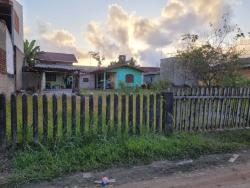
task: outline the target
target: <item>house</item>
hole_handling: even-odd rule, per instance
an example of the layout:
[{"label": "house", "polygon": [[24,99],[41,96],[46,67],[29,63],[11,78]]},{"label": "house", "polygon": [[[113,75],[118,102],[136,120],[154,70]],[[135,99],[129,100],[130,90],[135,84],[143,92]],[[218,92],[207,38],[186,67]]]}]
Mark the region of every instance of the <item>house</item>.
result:
[{"label": "house", "polygon": [[190,71],[185,68],[179,63],[178,63],[176,58],[174,57],[169,58],[161,59],[160,70],[160,79],[169,79],[172,85],[177,87],[180,86],[188,86],[192,87],[193,86],[197,86],[197,82]]},{"label": "house", "polygon": [[98,89],[119,89],[124,86],[125,87],[140,87],[143,83],[143,73],[144,71],[139,67],[135,65],[131,64],[127,61],[126,60],[126,56],[123,55],[119,56],[119,61],[114,63],[107,67],[103,68],[99,68],[91,73],[95,76],[91,78],[92,80],[91,79],[92,83],[94,78],[95,88]]},{"label": "house", "polygon": [[24,51],[23,40],[23,13],[22,6],[15,0],[0,0],[0,81],[1,79],[0,88],[0,92],[10,93],[22,89],[22,71]]},{"label": "house", "polygon": [[41,91],[56,91],[61,90],[68,91],[72,92],[72,89],[79,89],[79,83],[77,82],[79,74],[81,68],[72,64],[77,63],[76,55],[70,54],[61,53],[47,52],[39,52],[36,57],[35,63],[35,67],[24,67],[24,81],[23,85],[26,90]]},{"label": "house", "polygon": [[240,72],[245,78],[250,79],[250,58],[241,58],[241,61],[242,65],[240,71]]},{"label": "house", "polygon": [[150,85],[154,82],[160,79],[160,67],[142,67],[140,68],[144,71],[143,76],[144,79],[143,80],[144,84]]}]

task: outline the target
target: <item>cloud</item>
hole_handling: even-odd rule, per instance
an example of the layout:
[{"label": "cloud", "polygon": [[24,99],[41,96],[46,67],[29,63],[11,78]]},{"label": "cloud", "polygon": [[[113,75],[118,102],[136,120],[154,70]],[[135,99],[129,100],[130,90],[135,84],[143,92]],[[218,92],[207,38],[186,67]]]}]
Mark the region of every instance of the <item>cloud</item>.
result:
[{"label": "cloud", "polygon": [[[71,53],[75,54],[78,59],[81,60],[78,62],[82,62],[86,61],[89,57],[88,51],[78,48],[76,44],[76,39],[74,35],[70,32],[64,29],[59,29],[52,25],[51,23],[43,21],[39,18],[37,21],[37,27],[35,28],[36,32],[32,32],[29,28],[27,35],[30,39],[35,39],[43,51],[48,51],[64,53]],[[29,35],[32,33],[37,33],[37,35]],[[25,27],[28,28],[30,27]]]},{"label": "cloud", "polygon": [[95,21],[89,23],[85,36],[88,42],[95,48],[102,52],[108,59],[115,59],[120,54],[126,54],[135,57],[143,64],[156,64],[151,60],[156,58],[159,62],[161,55],[159,51],[167,53],[167,50],[172,48],[174,46],[178,46],[179,40],[183,34],[202,31],[210,23],[218,24],[220,19],[226,12],[231,14],[232,10],[231,6],[232,2],[228,0],[169,0],[159,13],[159,16],[154,18],[145,18],[137,15],[133,12],[128,12],[119,5],[113,4],[108,7],[107,20],[102,23]]}]

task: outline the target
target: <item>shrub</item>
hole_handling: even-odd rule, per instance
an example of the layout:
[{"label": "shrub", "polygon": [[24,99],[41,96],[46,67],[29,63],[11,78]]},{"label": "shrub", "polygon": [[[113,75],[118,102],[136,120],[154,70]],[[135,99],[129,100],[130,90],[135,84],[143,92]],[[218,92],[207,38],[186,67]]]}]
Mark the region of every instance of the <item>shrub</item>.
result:
[{"label": "shrub", "polygon": [[250,80],[246,78],[242,75],[239,73],[228,73],[227,75],[226,73],[223,79],[221,85],[225,87],[246,87],[250,86]]},{"label": "shrub", "polygon": [[165,78],[167,79],[161,79],[154,82],[152,84],[150,88],[153,90],[159,91],[162,90],[169,88],[171,84],[169,80],[170,79]]}]

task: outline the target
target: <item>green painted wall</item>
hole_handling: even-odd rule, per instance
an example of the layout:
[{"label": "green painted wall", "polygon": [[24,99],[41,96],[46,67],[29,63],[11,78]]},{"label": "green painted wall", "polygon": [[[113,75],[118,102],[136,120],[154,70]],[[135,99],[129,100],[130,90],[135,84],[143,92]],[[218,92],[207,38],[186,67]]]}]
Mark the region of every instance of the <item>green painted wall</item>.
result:
[{"label": "green painted wall", "polygon": [[[112,70],[112,72],[116,72],[115,85],[115,89],[119,89],[119,86],[121,82],[126,84],[127,87],[135,87],[139,86],[140,87],[143,83],[142,72],[138,70],[132,68],[126,67],[118,67],[120,68],[116,68]],[[126,76],[127,74],[131,74],[134,75],[134,82],[132,83],[126,83]]]}]

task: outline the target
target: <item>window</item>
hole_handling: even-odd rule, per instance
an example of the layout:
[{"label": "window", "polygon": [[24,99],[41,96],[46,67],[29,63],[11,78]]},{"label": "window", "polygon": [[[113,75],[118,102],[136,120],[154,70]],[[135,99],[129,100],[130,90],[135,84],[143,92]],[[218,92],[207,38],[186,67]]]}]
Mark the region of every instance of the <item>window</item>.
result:
[{"label": "window", "polygon": [[56,82],[56,74],[51,73],[47,73],[46,76],[46,81],[49,82]]},{"label": "window", "polygon": [[126,83],[133,83],[134,81],[134,75],[130,74],[127,74],[126,77]]},{"label": "window", "polygon": [[83,82],[85,83],[89,82],[89,78],[83,78]]}]

